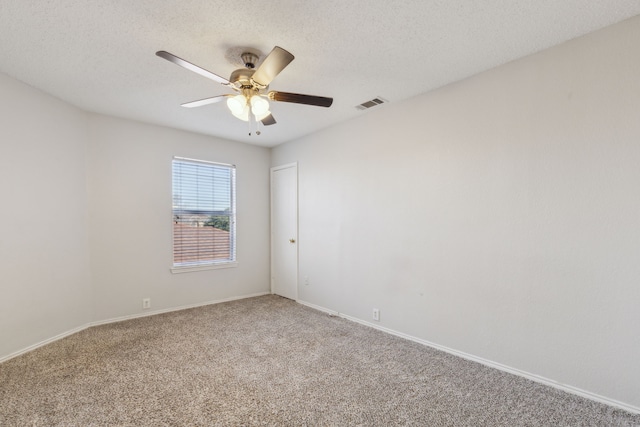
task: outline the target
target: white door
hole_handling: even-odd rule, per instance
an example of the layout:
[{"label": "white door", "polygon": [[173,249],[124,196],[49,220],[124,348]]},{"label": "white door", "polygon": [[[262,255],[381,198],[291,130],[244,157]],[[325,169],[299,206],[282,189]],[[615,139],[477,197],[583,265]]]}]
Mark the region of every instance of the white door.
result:
[{"label": "white door", "polygon": [[271,287],[272,293],[297,301],[298,249],[297,235],[298,229],[297,177],[297,163],[271,168]]}]

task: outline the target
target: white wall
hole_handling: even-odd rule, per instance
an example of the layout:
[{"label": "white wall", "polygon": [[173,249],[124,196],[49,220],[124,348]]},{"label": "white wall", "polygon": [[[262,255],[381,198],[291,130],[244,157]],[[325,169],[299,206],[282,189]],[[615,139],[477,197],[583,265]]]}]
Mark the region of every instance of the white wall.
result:
[{"label": "white wall", "polygon": [[[142,298],[151,297],[152,311],[269,291],[269,183],[270,149],[227,141],[181,131],[96,115],[91,115],[91,142],[89,151],[90,193],[91,266],[94,294],[94,319],[103,320],[142,312]],[[238,267],[176,274],[169,272],[172,265],[171,163],[173,156],[177,156],[235,164],[237,184],[237,253]]]},{"label": "white wall", "polygon": [[70,330],[91,320],[90,300],[89,247],[87,224],[87,196],[85,158],[87,133],[86,114],[50,96],[35,90],[1,73],[0,75],[0,189],[0,358],[34,344]]},{"label": "white wall", "polygon": [[[0,73],[0,128],[2,155],[0,159],[0,234],[0,360],[92,323],[144,313],[141,306],[142,298],[151,297],[153,311],[269,292],[269,149],[216,139],[186,132],[83,112]],[[237,254],[239,267],[178,274],[171,274],[171,160],[174,155],[237,164]]]},{"label": "white wall", "polygon": [[273,149],[272,166],[298,161],[299,168],[299,299],[370,322],[372,307],[380,308],[381,326],[640,408],[640,225],[640,83],[640,17],[402,103],[379,107],[348,123]]}]

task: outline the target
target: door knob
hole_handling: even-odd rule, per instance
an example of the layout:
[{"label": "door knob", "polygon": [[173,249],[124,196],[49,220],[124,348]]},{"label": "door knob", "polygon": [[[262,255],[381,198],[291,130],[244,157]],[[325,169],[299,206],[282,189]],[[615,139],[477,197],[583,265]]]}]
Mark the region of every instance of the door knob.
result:
[{"label": "door knob", "polygon": [[295,243],[295,239],[292,238],[290,239],[289,240],[290,243]]}]

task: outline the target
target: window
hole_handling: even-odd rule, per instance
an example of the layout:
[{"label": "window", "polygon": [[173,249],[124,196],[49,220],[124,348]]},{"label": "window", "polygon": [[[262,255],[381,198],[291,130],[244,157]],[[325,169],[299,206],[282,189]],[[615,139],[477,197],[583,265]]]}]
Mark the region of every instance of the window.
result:
[{"label": "window", "polygon": [[175,157],[172,164],[173,230],[173,272],[177,272],[220,267],[235,266],[235,166],[190,159]]}]

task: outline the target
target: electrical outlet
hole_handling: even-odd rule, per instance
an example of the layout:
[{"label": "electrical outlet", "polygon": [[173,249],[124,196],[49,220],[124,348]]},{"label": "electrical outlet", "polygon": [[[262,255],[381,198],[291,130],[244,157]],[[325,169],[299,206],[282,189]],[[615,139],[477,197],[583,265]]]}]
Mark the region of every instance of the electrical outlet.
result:
[{"label": "electrical outlet", "polygon": [[309,286],[310,282],[309,284],[309,277],[308,275],[304,277],[304,284],[307,286]]},{"label": "electrical outlet", "polygon": [[378,321],[380,320],[380,312],[378,308],[373,308],[373,320]]},{"label": "electrical outlet", "polygon": [[147,309],[151,308],[151,299],[149,298],[144,298],[142,301],[142,307],[143,309]]}]

